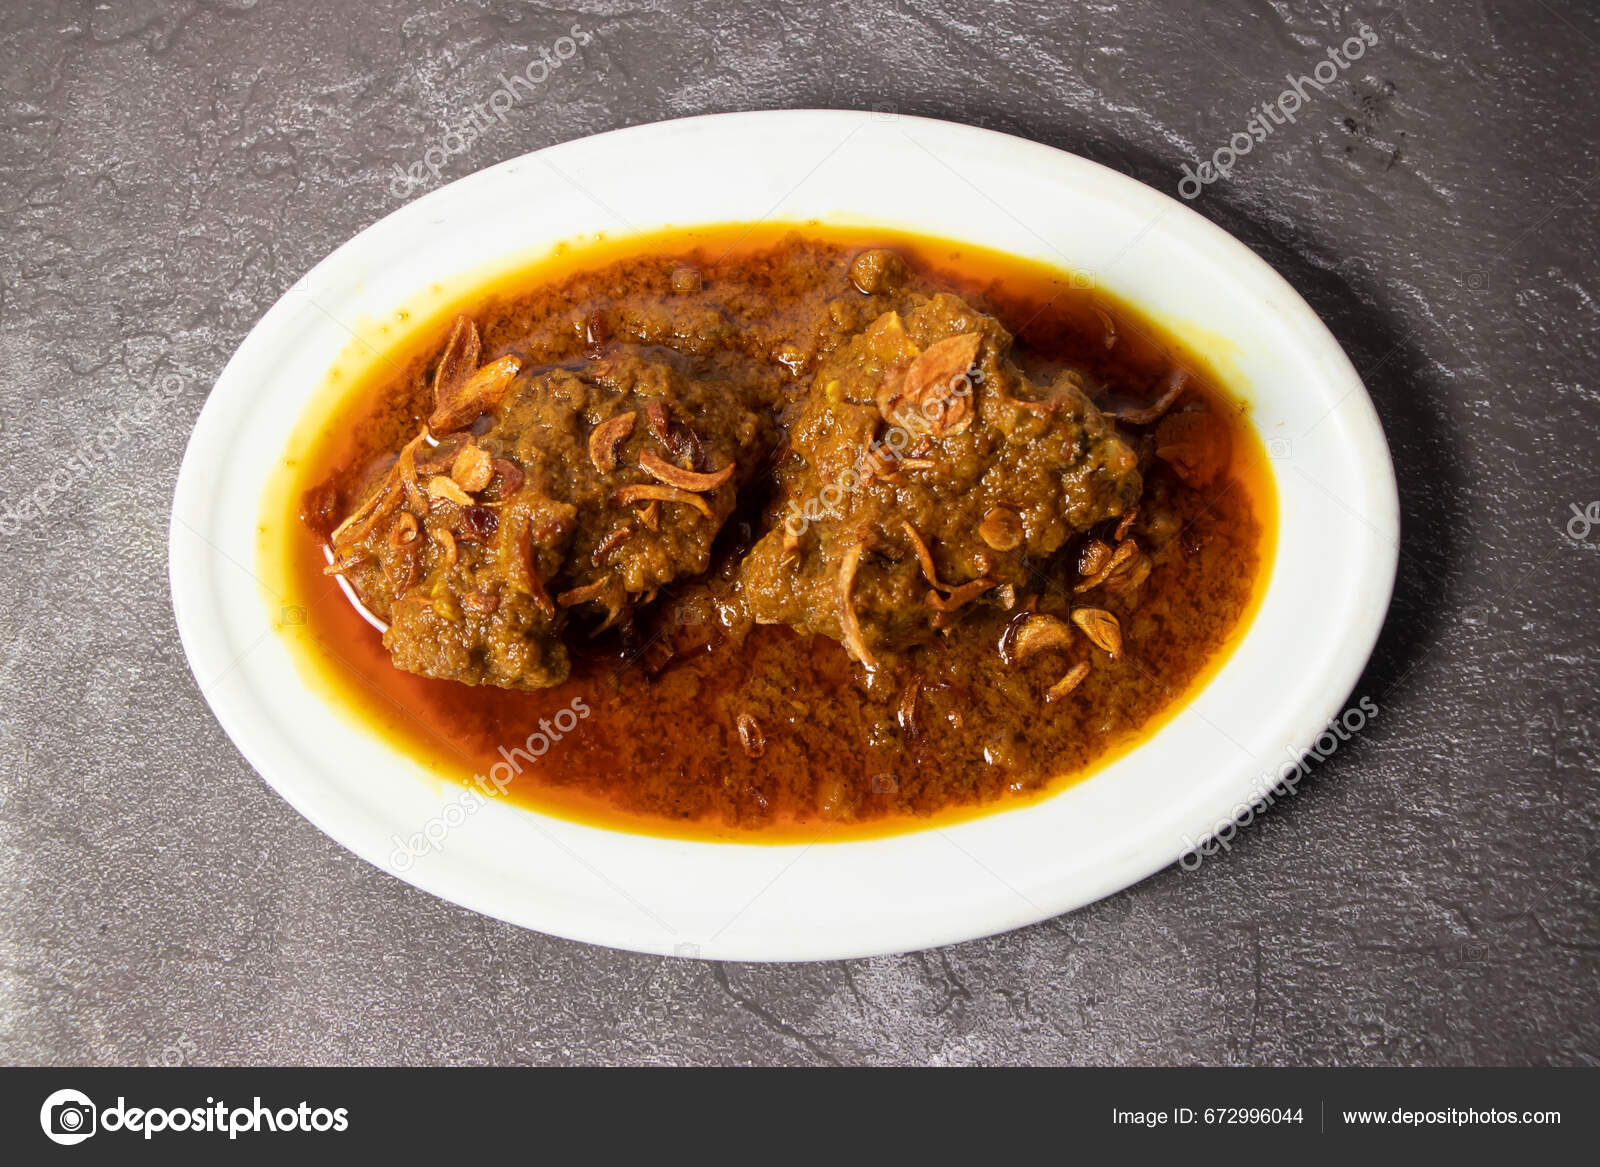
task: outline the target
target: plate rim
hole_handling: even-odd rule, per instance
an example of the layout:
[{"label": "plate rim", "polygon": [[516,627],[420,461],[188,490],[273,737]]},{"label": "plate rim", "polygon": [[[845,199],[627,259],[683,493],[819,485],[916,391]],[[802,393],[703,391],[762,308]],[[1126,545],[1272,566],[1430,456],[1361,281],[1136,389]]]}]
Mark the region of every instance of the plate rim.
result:
[{"label": "plate rim", "polygon": [[[184,505],[206,486],[197,480],[204,443],[228,419],[221,389],[244,375],[236,370],[253,339],[286,310],[295,289],[336,268],[364,237],[398,218],[419,216],[446,204],[454,193],[547,155],[614,144],[639,136],[796,119],[865,123],[885,115],[843,110],[775,110],[705,115],[630,126],[536,150],[489,166],[421,196],[357,232],[315,265],[266,311],[225,365],[196,420],[175,484],[168,542],[169,581],[180,639],[195,680],[230,740],[268,785],[322,832],[367,861],[425,891],[478,912],[569,939],[672,955],[668,947],[593,934],[564,920],[531,921],[473,885],[468,872],[398,872],[347,839],[328,797],[316,798],[317,788],[277,775],[258,738],[237,707],[204,693],[200,664],[209,652],[199,624],[197,580],[214,575],[214,567],[186,576]],[[1281,275],[1240,241],[1177,199],[1092,160],[1030,139],[965,124],[896,114],[893,121],[974,140],[997,139],[1007,148],[1089,167],[1133,197],[1163,202],[1168,215],[1181,213],[1186,230],[1220,249],[1283,297],[1279,308],[1314,326],[1332,377],[1351,386],[1347,399],[1381,458],[1362,458],[1363,469],[1378,475],[1369,484],[1384,505],[1374,518],[1379,534],[1393,542],[1386,557],[1381,551],[1366,579],[1376,613],[1357,621],[1358,645],[1339,658],[1344,667],[1324,688],[1323,716],[1286,728],[1295,741],[1306,740],[1337,713],[1367,665],[1384,626],[1398,568],[1399,500],[1393,462],[1372,399],[1347,355],[1309,304]],[[1099,878],[1056,890],[1042,889],[1032,917],[937,927],[914,944],[920,948],[988,936],[1069,911],[1138,882],[1174,863],[1178,855],[1138,857],[1137,850],[1120,864],[1106,869]],[[718,957],[748,960],[837,959],[909,950],[902,942],[885,945],[790,938]],[[790,845],[829,848],[877,847],[886,840],[864,839]],[[676,843],[691,847],[756,847],[769,854],[784,850],[784,844]],[[973,821],[989,822],[1016,811],[1002,811]]]}]

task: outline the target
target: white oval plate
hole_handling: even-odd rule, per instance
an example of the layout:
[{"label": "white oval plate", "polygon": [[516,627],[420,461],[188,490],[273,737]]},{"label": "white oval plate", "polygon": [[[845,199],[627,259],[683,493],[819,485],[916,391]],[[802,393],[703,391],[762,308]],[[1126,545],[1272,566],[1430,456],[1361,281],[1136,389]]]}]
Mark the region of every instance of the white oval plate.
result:
[{"label": "white oval plate", "polygon": [[[1083,158],[998,133],[918,118],[836,111],[788,111],[704,117],[627,129],[542,150],[477,173],[407,205],[337,249],[267,313],[227,365],[200,415],[178,478],[170,536],[170,574],[178,627],[195,677],[228,735],[269,783],[310,821],[361,857],[464,907],[556,935],[645,952],[748,961],[841,958],[925,948],[1017,928],[1097,900],[1165,867],[1246,809],[1341,709],[1373,647],[1388,605],[1397,561],[1398,507],[1392,466],[1375,412],[1345,354],[1305,302],[1247,248],[1175,200]],[[302,683],[255,577],[255,532],[264,488],[310,400],[361,319],[384,320],[418,290],[502,257],[585,235],[763,218],[888,225],[982,245],[1085,273],[1126,301],[1226,343],[1272,460],[1282,524],[1268,591],[1246,636],[1211,682],[1151,739],[1089,778],[1041,802],[946,827],[868,841],[773,846],[677,841],[584,826],[489,800],[469,814],[413,761],[330,709]],[[395,846],[426,828],[442,839],[412,863]]]}]

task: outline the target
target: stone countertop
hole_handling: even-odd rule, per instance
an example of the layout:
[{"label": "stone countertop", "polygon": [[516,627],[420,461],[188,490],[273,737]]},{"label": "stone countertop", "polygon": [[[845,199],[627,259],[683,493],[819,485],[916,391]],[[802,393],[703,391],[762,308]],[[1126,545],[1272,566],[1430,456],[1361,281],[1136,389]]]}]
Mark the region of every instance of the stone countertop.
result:
[{"label": "stone countertop", "polygon": [[[1023,1063],[1600,1064],[1600,890],[1596,630],[1600,519],[1594,340],[1596,155],[1590,77],[1600,44],[1600,12],[1575,2],[1319,5],[1107,3],[763,4],[577,0],[567,8],[513,2],[117,1],[24,5],[1,19],[0,429],[12,454],[0,509],[62,472],[88,436],[167,385],[163,408],[79,471],[41,519],[0,525],[0,1063]],[[1004,936],[903,956],[786,967],[675,961],[599,949],[519,930],[434,899],[355,859],[300,818],[241,760],[197,692],[175,634],[164,565],[168,509],[179,459],[209,384],[255,320],[314,261],[409,197],[512,155],[603,130],[698,113],[774,107],[875,108],[981,124],[1078,152],[1166,191],[1364,23],[1376,41],[1193,202],[1265,258],[1320,311],[1368,383],[1396,457],[1405,531],[1394,609],[1360,688],[1382,713],[1218,858],[1191,874],[1174,867],[1090,908]],[[471,109],[576,26],[589,40],[471,138],[456,133]]]}]

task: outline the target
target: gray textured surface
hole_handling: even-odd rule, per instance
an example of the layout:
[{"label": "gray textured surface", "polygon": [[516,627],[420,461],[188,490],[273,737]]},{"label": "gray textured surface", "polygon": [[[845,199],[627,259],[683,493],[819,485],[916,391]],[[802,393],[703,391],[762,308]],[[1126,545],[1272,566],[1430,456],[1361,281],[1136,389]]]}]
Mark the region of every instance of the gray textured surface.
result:
[{"label": "gray textured surface", "polygon": [[[177,396],[53,501],[48,516],[0,535],[0,1062],[1244,1063],[1600,1063],[1600,880],[1595,618],[1600,529],[1572,538],[1569,507],[1600,499],[1596,454],[1593,76],[1600,18],[1584,3],[1168,6],[1155,1],[905,5],[579,3],[556,11],[502,0],[432,5],[114,1],[101,5],[8,2],[0,16],[0,205],[0,425],[10,457],[0,499],[7,506],[60,468],[81,437],[178,374]],[[1190,875],[1173,868],[1089,909],[1023,931],[930,953],[817,966],[721,966],[620,954],[522,932],[437,901],[355,860],[300,819],[238,757],[196,692],[175,637],[165,578],[166,513],[179,457],[210,380],[264,309],[312,262],[397,204],[395,179],[515,69],[577,23],[595,34],[580,55],[442,168],[441,182],[530,149],[619,126],[702,112],[780,106],[881,107],[984,124],[1077,151],[1172,192],[1182,164],[1209,153],[1364,19],[1380,42],[1197,204],[1276,266],[1323,314],[1370,384],[1399,466],[1406,535],[1397,601],[1363,686],[1383,715],[1217,861]]]}]

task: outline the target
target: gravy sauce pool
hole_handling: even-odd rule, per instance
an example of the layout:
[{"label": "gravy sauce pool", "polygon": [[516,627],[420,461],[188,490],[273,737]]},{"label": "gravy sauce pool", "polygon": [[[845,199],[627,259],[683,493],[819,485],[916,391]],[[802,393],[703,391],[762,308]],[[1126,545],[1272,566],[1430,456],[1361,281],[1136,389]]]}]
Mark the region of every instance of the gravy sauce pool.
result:
[{"label": "gravy sauce pool", "polygon": [[[1270,471],[1244,402],[1228,394],[1212,367],[1154,321],[1066,272],[966,245],[881,230],[732,224],[562,249],[537,265],[483,285],[422,318],[396,319],[392,345],[358,367],[341,366],[301,426],[263,505],[260,560],[275,609],[304,609],[304,621],[280,626],[307,681],[346,714],[439,776],[548,814],[613,828],[678,837],[772,843],[891,834],[1023,804],[1079,780],[1155,731],[1222,663],[1247,626],[1269,575],[1277,518]],[[1122,624],[1124,655],[1116,662],[1095,651],[1090,675],[1064,701],[1044,702],[1062,661],[1007,666],[996,651],[1010,614],[976,606],[948,640],[916,651],[915,734],[907,732],[900,693],[871,680],[837,643],[765,624],[730,643],[713,604],[665,602],[633,643],[569,633],[574,663],[569,681],[531,693],[424,678],[394,668],[380,638],[328,576],[315,500],[342,489],[345,502],[376,459],[410,439],[428,412],[427,373],[458,310],[476,317],[488,356],[508,348],[552,360],[581,355],[608,313],[672,296],[672,273],[693,270],[778,338],[822,301],[792,302],[788,291],[819,280],[841,296],[850,259],[868,247],[890,247],[907,261],[916,291],[949,291],[998,318],[1017,336],[1012,358],[1041,380],[1069,366],[1110,387],[1101,405],[1148,404],[1175,366],[1187,371],[1207,409],[1227,423],[1231,445],[1227,469],[1201,490],[1187,488],[1157,459],[1145,489],[1162,493],[1167,545]],[[757,513],[740,512],[723,531],[711,572],[749,547]],[[1041,577],[1042,608],[1070,599],[1071,586]],[[743,714],[760,727],[756,748],[738,728]],[[777,346],[778,365],[805,360]]]}]

